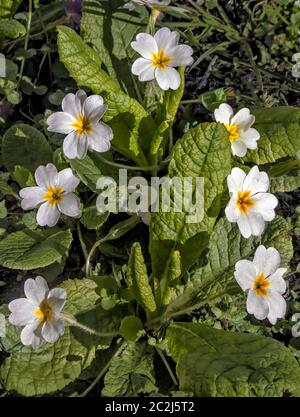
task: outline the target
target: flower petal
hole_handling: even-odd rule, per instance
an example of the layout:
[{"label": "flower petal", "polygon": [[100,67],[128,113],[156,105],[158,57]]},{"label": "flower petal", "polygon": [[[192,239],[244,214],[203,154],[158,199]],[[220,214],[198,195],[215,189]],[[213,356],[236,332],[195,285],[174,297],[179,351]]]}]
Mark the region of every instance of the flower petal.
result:
[{"label": "flower petal", "polygon": [[131,42],[131,47],[137,52],[144,58],[151,60],[152,60],[152,57],[153,53],[157,53],[158,49],[157,44],[153,36],[150,35],[146,33],[139,33],[136,37],[136,41]]},{"label": "flower petal", "polygon": [[238,218],[237,223],[241,234],[244,238],[248,238],[250,237],[252,233],[248,218],[247,216],[243,215],[242,215]]},{"label": "flower petal", "polygon": [[71,217],[75,217],[79,215],[80,213],[80,200],[76,195],[72,193],[67,193],[69,194],[64,194],[62,200],[58,205],[60,211],[64,214]]},{"label": "flower petal", "polygon": [[51,132],[54,132],[63,134],[67,134],[74,130],[73,123],[77,121],[74,117],[67,113],[61,112],[57,112],[50,115],[47,119],[46,123],[47,122],[48,126],[47,130]]},{"label": "flower petal", "polygon": [[139,77],[139,81],[144,82],[153,80],[155,77],[155,68],[152,64],[152,62],[148,60],[143,58],[138,58],[133,64],[131,70],[134,75],[138,75]]},{"label": "flower petal", "polygon": [[176,90],[179,88],[181,81],[180,75],[179,75],[178,71],[171,67],[168,67],[165,69],[156,68],[155,73],[155,77],[161,89],[167,91],[165,90],[171,89]]},{"label": "flower petal", "polygon": [[243,184],[246,177],[246,173],[241,169],[236,167],[234,168],[233,168],[230,175],[228,175],[227,179],[227,183],[229,192],[234,194],[235,196],[239,192],[243,190]]},{"label": "flower petal", "polygon": [[268,320],[269,320],[271,324],[275,325],[277,321],[278,318],[282,318],[285,316],[286,312],[286,302],[284,298],[277,292],[269,289],[268,294],[267,301],[269,308]]},{"label": "flower petal", "polygon": [[260,172],[258,168],[258,166],[253,166],[255,167],[252,167],[245,179],[243,187],[243,191],[250,190],[252,195],[259,192],[266,192],[269,188],[270,183],[269,178],[266,172]]},{"label": "flower petal", "polygon": [[79,185],[80,181],[73,173],[72,169],[70,168],[66,168],[58,173],[58,182],[64,192],[70,192],[74,191],[77,187]]},{"label": "flower petal", "polygon": [[246,144],[242,141],[241,140],[237,140],[233,142],[232,141],[231,146],[232,154],[240,157],[244,157],[245,156],[247,152],[247,148]]},{"label": "flower petal", "polygon": [[77,156],[79,159],[83,159],[86,157],[88,148],[88,140],[87,135],[83,134],[78,138],[77,145]]},{"label": "flower petal", "polygon": [[59,219],[60,215],[60,213],[56,206],[51,206],[48,201],[47,201],[40,206],[37,213],[37,223],[41,226],[47,226],[52,227],[56,225]]},{"label": "flower petal", "polygon": [[58,175],[56,167],[51,163],[50,163],[45,166],[40,166],[36,169],[35,174],[35,179],[38,186],[47,191],[50,185],[55,186],[57,185]]},{"label": "flower petal", "polygon": [[47,300],[48,302],[52,307],[54,311],[55,316],[59,315],[59,314],[62,310],[65,304],[67,298],[67,294],[65,290],[61,288],[55,288],[51,290],[50,289]]},{"label": "flower petal", "polygon": [[256,203],[255,204],[252,209],[254,211],[258,213],[263,217],[265,221],[271,221],[275,218],[276,214],[274,209],[278,205],[278,201],[276,197],[272,194],[268,193],[259,193],[252,196],[252,200]]},{"label": "flower petal", "polygon": [[246,131],[240,131],[240,140],[246,145],[248,149],[257,149],[257,140],[261,139],[260,138],[260,135],[258,131],[255,129],[251,128]]},{"label": "flower petal", "polygon": [[43,277],[39,276],[38,275],[35,279],[31,279],[31,278],[26,280],[24,286],[24,292],[26,296],[31,303],[36,306],[39,306],[42,301],[46,298],[49,291],[48,285],[46,281]]},{"label": "flower petal", "polygon": [[257,268],[258,271],[263,273],[267,276],[266,277],[276,272],[280,265],[280,254],[275,248],[271,247],[267,249],[262,245],[260,245],[256,250],[253,262]]},{"label": "flower petal", "polygon": [[249,224],[251,229],[251,235],[256,236],[261,236],[264,231],[265,227],[265,223],[262,215],[253,211],[250,208],[248,215],[247,214]]},{"label": "flower petal", "polygon": [[255,117],[254,116],[250,114],[250,110],[247,108],[243,108],[232,118],[231,123],[232,125],[236,125],[238,128],[238,130],[247,130],[253,125],[255,121]]},{"label": "flower petal", "polygon": [[79,114],[81,114],[81,109],[82,107],[81,102],[81,98],[80,98],[82,90],[80,90],[79,89],[80,93],[75,95],[72,93],[68,93],[64,98],[62,101],[62,106],[63,112],[67,113],[77,120]]},{"label": "flower petal", "polygon": [[47,342],[52,343],[56,342],[60,336],[64,333],[64,323],[60,320],[53,319],[53,320],[45,322],[42,328],[42,336]]},{"label": "flower petal", "polygon": [[229,125],[230,123],[231,118],[233,114],[233,110],[231,106],[226,103],[222,103],[214,112],[214,116],[217,123],[218,122]]},{"label": "flower petal", "polygon": [[247,310],[249,314],[254,314],[254,315],[258,320],[262,320],[266,318],[269,312],[269,309],[268,304],[265,297],[260,296],[256,296],[256,295],[255,291],[251,290],[250,290],[248,294],[247,301]]},{"label": "flower petal", "polygon": [[257,275],[255,266],[254,266],[253,262],[246,260],[241,260],[236,263],[235,268],[234,276],[236,280],[244,292],[248,289],[251,289],[253,285],[253,281]]},{"label": "flower petal", "polygon": [[113,132],[111,128],[107,125],[103,123],[101,123],[96,126],[95,127],[94,132],[88,136],[88,143],[89,147],[97,152],[106,152],[110,149],[111,145],[110,141],[113,139]]},{"label": "flower petal", "polygon": [[102,97],[98,95],[90,95],[85,101],[83,107],[83,112],[84,116],[88,117],[92,123],[97,123],[101,118],[107,109],[107,106],[105,105]]},{"label": "flower petal", "polygon": [[63,146],[63,151],[66,157],[70,159],[74,159],[78,156],[77,153],[77,142],[79,139],[78,134],[77,136],[76,132],[72,132],[64,139]]},{"label": "flower petal", "polygon": [[41,326],[38,320],[35,323],[27,325],[22,331],[20,335],[20,338],[23,345],[27,346],[32,345],[33,349],[38,349],[41,345],[43,342],[43,340],[40,334],[41,332]]},{"label": "flower petal", "polygon": [[167,55],[168,55],[169,49],[174,47],[174,46],[178,44],[180,38],[180,34],[176,31],[172,31],[168,28],[165,27],[160,29],[155,33],[154,38],[157,44],[158,50],[164,49]]},{"label": "flower petal", "polygon": [[22,189],[21,189],[19,194],[22,199],[23,199],[21,202],[21,206],[23,210],[30,210],[38,206],[44,200],[43,197],[45,193],[45,190],[43,190],[39,187],[26,187]]},{"label": "flower petal", "polygon": [[34,321],[34,312],[37,307],[37,305],[35,305],[26,298],[21,298],[14,300],[8,304],[8,307],[11,312],[11,313],[8,319],[11,324],[18,326],[24,326]]},{"label": "flower petal", "polygon": [[192,64],[194,60],[192,56],[193,54],[193,49],[188,45],[179,45],[174,48],[168,53],[169,52],[165,52],[172,57],[172,61],[169,66],[175,67],[184,66],[188,66]]},{"label": "flower petal", "polygon": [[270,285],[270,289],[274,291],[276,291],[281,294],[285,293],[286,289],[286,282],[283,278],[283,276],[287,270],[287,268],[278,268],[273,274],[269,276]]},{"label": "flower petal", "polygon": [[225,209],[225,214],[229,222],[233,222],[233,223],[237,222],[238,219],[240,215],[240,213],[237,207],[236,202],[236,197],[234,196],[232,196],[226,208]]}]

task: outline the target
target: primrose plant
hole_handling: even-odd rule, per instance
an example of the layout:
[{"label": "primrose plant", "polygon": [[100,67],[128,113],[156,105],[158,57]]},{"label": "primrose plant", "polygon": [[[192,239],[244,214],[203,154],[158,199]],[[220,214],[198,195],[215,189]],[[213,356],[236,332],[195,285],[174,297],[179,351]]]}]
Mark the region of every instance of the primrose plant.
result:
[{"label": "primrose plant", "polygon": [[[83,38],[68,26],[59,26],[57,42],[60,60],[80,88],[66,92],[60,107],[45,114],[45,135],[32,126],[17,124],[7,129],[2,142],[2,158],[19,192],[16,199],[22,221],[16,228],[10,227],[0,240],[0,265],[30,274],[24,285],[25,298],[13,299],[1,313],[7,318],[6,335],[0,342],[8,353],[0,369],[1,385],[22,395],[43,395],[61,390],[85,373],[93,376],[103,350],[105,367],[99,370],[99,376],[81,395],[86,395],[105,374],[102,395],[107,396],[130,395],[156,395],[159,391],[155,379],[155,363],[161,360],[165,372],[169,374],[172,390],[200,396],[266,396],[298,393],[300,367],[292,351],[270,336],[288,314],[286,273],[293,253],[290,225],[280,214],[276,193],[296,189],[300,180],[293,171],[300,151],[300,110],[292,107],[237,109],[235,103],[216,103],[208,121],[183,128],[176,120],[184,92],[185,71],[193,78],[191,67],[195,55],[184,31],[180,34],[165,27],[156,30],[152,12],[146,23],[144,10],[138,30],[129,31],[125,62],[124,50],[117,52],[118,39],[113,39],[114,50],[96,47],[88,29],[89,17],[84,7],[81,25]],[[128,22],[141,6],[167,13],[174,11],[169,1],[131,0],[116,16],[127,14]],[[221,304],[236,307],[242,317],[238,325],[229,318],[216,313]],[[159,185],[156,204],[143,201],[155,183]],[[119,210],[103,208],[100,203],[112,195],[118,202]],[[114,69],[115,53],[120,53],[127,78]],[[118,183],[120,169],[127,172],[125,184]],[[191,216],[201,203],[201,216]],[[12,142],[19,147],[17,154],[11,153]],[[66,275],[68,264],[74,273]],[[135,200],[134,209],[126,200]],[[215,314],[214,325],[208,320]],[[117,184],[113,190],[106,184]],[[197,193],[202,197],[195,203]]]}]

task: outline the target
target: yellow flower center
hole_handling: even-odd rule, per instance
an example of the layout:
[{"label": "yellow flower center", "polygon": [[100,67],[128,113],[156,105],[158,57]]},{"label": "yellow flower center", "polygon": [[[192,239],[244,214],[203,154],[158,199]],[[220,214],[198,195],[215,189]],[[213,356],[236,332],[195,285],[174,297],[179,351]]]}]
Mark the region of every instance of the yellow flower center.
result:
[{"label": "yellow flower center", "polygon": [[252,207],[253,207],[255,203],[254,202],[251,198],[251,191],[247,190],[249,191],[239,192],[238,191],[238,195],[236,199],[236,204],[238,208],[243,214],[247,214],[248,210]]},{"label": "yellow flower center", "polygon": [[267,279],[265,279],[265,275],[264,273],[260,273],[255,279],[253,283],[253,290],[255,291],[256,295],[257,296],[261,296],[266,297],[268,294],[267,288],[268,289],[270,285],[270,281]]},{"label": "yellow flower center", "polygon": [[225,126],[229,134],[229,140],[231,143],[235,141],[240,138],[240,134],[238,130],[238,126],[234,125],[229,125],[225,124]]},{"label": "yellow flower center", "polygon": [[158,53],[152,53],[152,65],[156,68],[162,69],[162,70],[167,68],[170,63],[172,62],[172,58],[167,55],[164,50],[165,49],[161,49]]},{"label": "yellow flower center", "polygon": [[92,126],[90,121],[88,117],[86,117],[81,114],[79,114],[77,118],[77,121],[72,124],[72,127],[74,127],[78,134],[81,135],[85,133],[90,134],[88,133],[92,133]]},{"label": "yellow flower center", "polygon": [[63,191],[61,187],[57,187],[49,186],[49,187],[46,193],[44,194],[43,199],[49,202],[51,206],[55,206],[56,204],[61,202],[63,198]]},{"label": "yellow flower center", "polygon": [[44,300],[36,310],[35,309],[34,315],[39,319],[40,323],[44,323],[47,321],[51,321],[53,317],[53,310],[51,306]]}]

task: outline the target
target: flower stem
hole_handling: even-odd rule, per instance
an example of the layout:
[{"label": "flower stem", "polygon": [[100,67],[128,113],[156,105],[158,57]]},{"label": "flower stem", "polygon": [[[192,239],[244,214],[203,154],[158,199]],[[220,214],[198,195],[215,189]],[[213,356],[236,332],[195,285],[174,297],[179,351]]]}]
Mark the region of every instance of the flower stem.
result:
[{"label": "flower stem", "polygon": [[[32,0],[29,0],[28,3],[28,15],[26,33],[24,45],[24,48],[25,52],[27,51],[28,47],[29,39],[31,24],[33,8]],[[19,86],[20,83],[22,78],[25,64],[25,56],[22,60],[20,68],[20,72],[19,74],[18,81],[17,85]]]},{"label": "flower stem", "polygon": [[83,324],[78,322],[74,316],[64,313],[60,315],[64,322],[65,322],[70,326],[78,327],[79,328],[89,334],[101,337],[113,337],[118,335],[118,333],[116,332],[99,332]]},{"label": "flower stem", "polygon": [[78,220],[76,225],[78,236],[81,246],[85,259],[85,261],[87,261],[88,255],[87,249],[83,238],[81,229],[79,221]]},{"label": "flower stem", "polygon": [[171,369],[169,364],[163,353],[159,348],[155,347],[155,349],[160,357],[166,368],[175,386],[178,386],[178,382],[172,370]]}]

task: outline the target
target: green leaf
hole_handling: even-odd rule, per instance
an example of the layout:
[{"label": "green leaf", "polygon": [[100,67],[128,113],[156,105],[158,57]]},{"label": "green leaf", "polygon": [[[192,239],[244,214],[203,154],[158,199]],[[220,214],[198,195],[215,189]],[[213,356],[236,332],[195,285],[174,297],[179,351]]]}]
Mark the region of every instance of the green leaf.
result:
[{"label": "green leaf", "polygon": [[0,23],[0,38],[6,38],[15,39],[24,36],[26,33],[26,29],[23,24],[18,21],[19,20],[12,19],[10,20],[1,20]]},{"label": "green leaf", "polygon": [[139,344],[129,343],[127,347],[120,356],[113,359],[109,369],[104,379],[104,387],[102,391],[102,396],[107,397],[120,397],[137,396],[140,394],[146,394],[148,395],[157,393],[158,389],[155,385],[153,362],[153,356],[152,349],[145,344]]},{"label": "green leaf", "polygon": [[151,116],[136,100],[131,98],[122,92],[118,93],[113,92],[106,95],[106,101],[108,105],[108,109],[104,116],[103,120],[109,124],[113,130],[114,134],[113,144],[125,155],[131,158],[140,165],[147,165],[147,160],[145,159],[144,152],[148,152],[150,148],[150,144],[156,128]]},{"label": "green leaf", "polygon": [[0,19],[8,19],[12,17],[16,11],[21,2],[21,0],[0,0]]},{"label": "green leaf", "polygon": [[183,95],[184,94],[185,84],[185,67],[181,67],[178,69],[180,76],[181,80],[180,87],[176,90],[169,90],[165,93],[164,98],[163,105],[165,109],[166,115],[166,119],[170,121],[172,125],[174,121]]},{"label": "green leaf", "polygon": [[106,92],[116,92],[120,90],[118,83],[108,75],[105,71],[101,69],[101,62],[96,52],[86,44],[76,32],[67,26],[58,26],[58,50],[61,62],[63,62],[70,74],[76,81],[79,86],[83,86],[89,88],[95,93],[100,94]]},{"label": "green leaf", "polygon": [[84,40],[89,43],[98,54],[102,62],[110,75],[121,83],[131,95],[135,95],[134,85],[132,79],[131,68],[132,58],[135,53],[130,44],[133,39],[138,32],[145,32],[148,20],[147,16],[136,16],[127,13],[119,8],[112,2],[91,2],[87,0],[84,2],[83,13],[81,21],[81,34]]},{"label": "green leaf", "polygon": [[264,164],[274,162],[279,159],[289,156],[296,156],[300,149],[300,109],[295,107],[283,106],[285,107],[257,109],[252,112],[256,118],[254,128],[258,130],[261,136],[258,142],[258,149],[256,150],[248,151],[246,157],[242,159],[246,162],[251,162],[257,164]]},{"label": "green leaf", "polygon": [[33,127],[23,124],[16,124],[7,130],[3,137],[2,146],[2,156],[4,165],[9,172],[13,173],[16,166],[21,166],[33,173],[39,165],[45,165],[50,162],[52,162],[52,151],[50,146],[43,134]]},{"label": "green leaf", "polygon": [[[102,157],[95,153],[91,153],[81,160],[77,159],[68,160],[72,168],[76,173],[82,182],[87,186],[93,191],[96,192],[97,190],[97,182],[101,177],[102,175],[109,176],[115,179],[116,175],[116,168],[113,168],[103,162]],[[103,154],[103,158],[107,159],[108,161],[112,161],[112,156],[109,152]]]},{"label": "green leaf", "polygon": [[10,234],[0,241],[0,265],[8,268],[24,270],[30,270],[50,265],[56,261],[60,261],[65,254],[66,256],[72,241],[72,235],[70,230],[50,229],[52,230],[41,230],[33,231],[27,230],[15,232]]},{"label": "green leaf", "polygon": [[134,341],[139,337],[139,333],[143,330],[143,325],[141,321],[138,317],[134,316],[128,316],[122,319],[119,331],[122,337],[129,341]]},{"label": "green leaf", "polygon": [[[204,217],[201,222],[197,221],[193,223],[188,222],[189,207],[194,201],[188,200],[188,207],[180,212],[173,211],[165,213],[161,211],[153,214],[150,226],[150,249],[154,276],[162,273],[162,269],[168,262],[170,251],[176,249],[180,251],[183,265],[183,271],[190,267],[205,248],[208,235],[211,231],[218,213],[211,216],[208,209],[214,204],[216,198],[223,193],[225,180],[231,169],[231,151],[226,130],[222,124],[216,123],[203,123],[192,129],[187,133],[176,144],[171,159],[169,169],[169,177],[190,178],[204,177]],[[195,199],[195,184],[193,184],[193,192],[191,198]]]},{"label": "green leaf", "polygon": [[[95,346],[91,347],[79,341],[70,328],[66,328],[63,336],[54,344],[45,343],[36,352],[30,347],[21,346],[20,341],[20,328],[7,324],[7,334],[6,338],[2,340],[4,347],[11,352],[11,356],[5,360],[0,369],[0,375],[6,390],[12,390],[17,392],[22,395],[28,396],[41,395],[55,392],[62,389],[81,375],[82,370],[90,365],[95,356]],[[98,301],[97,286],[94,281],[87,279],[73,279],[62,282],[61,287],[67,291],[68,296],[64,311],[74,315],[91,308]]]},{"label": "green leaf", "polygon": [[142,253],[141,248],[139,243],[134,243],[132,247],[128,264],[127,275],[127,279],[131,287],[132,284],[135,293],[137,298],[144,308],[146,308],[151,312],[156,311],[156,305],[152,290],[150,285],[146,267],[144,262],[144,258]]},{"label": "green leaf", "polygon": [[177,365],[176,368],[181,390],[193,392],[195,396],[230,397],[257,397],[281,396],[287,393],[299,393],[300,366],[289,349],[279,342],[271,338],[243,333],[236,333],[219,330],[197,323],[182,323],[178,322],[170,325],[167,331],[168,346]]},{"label": "green leaf", "polygon": [[284,192],[290,192],[295,190],[300,187],[300,173],[297,175],[293,175],[295,176],[289,175],[283,175],[279,177],[275,177],[271,178],[271,182],[270,191],[271,193]]},{"label": "green leaf", "polygon": [[293,247],[288,224],[284,219],[278,216],[273,222],[268,225],[264,234],[260,237],[246,239],[242,237],[236,224],[229,223],[224,217],[217,223],[210,238],[209,245],[209,251],[207,259],[207,265],[197,269],[191,274],[191,284],[186,286],[183,293],[169,306],[167,314],[172,314],[172,312],[191,307],[196,303],[214,303],[225,294],[239,292],[240,290],[233,276],[236,262],[241,259],[252,260],[252,259],[257,248],[261,243],[267,247],[274,247],[279,251],[281,258],[281,267],[288,267],[290,261],[293,255]]},{"label": "green leaf", "polygon": [[12,178],[18,183],[21,188],[33,186],[37,185],[36,184],[34,178],[31,172],[27,169],[21,166],[17,165],[16,165],[12,174]]},{"label": "green leaf", "polygon": [[226,131],[223,125],[218,123],[203,123],[192,129],[177,142],[174,148],[169,167],[169,175],[171,178],[176,176],[181,178],[188,177],[194,178],[199,177],[204,177],[204,209],[205,213],[204,218],[201,222],[193,223],[188,223],[187,218],[188,212],[184,210],[180,213],[173,212],[167,213],[161,212],[152,216],[151,238],[155,240],[171,240],[184,243],[190,238],[203,231],[211,231],[215,218],[208,218],[207,211],[210,208],[216,197],[222,193],[224,189],[224,182],[231,169],[231,153]]}]

